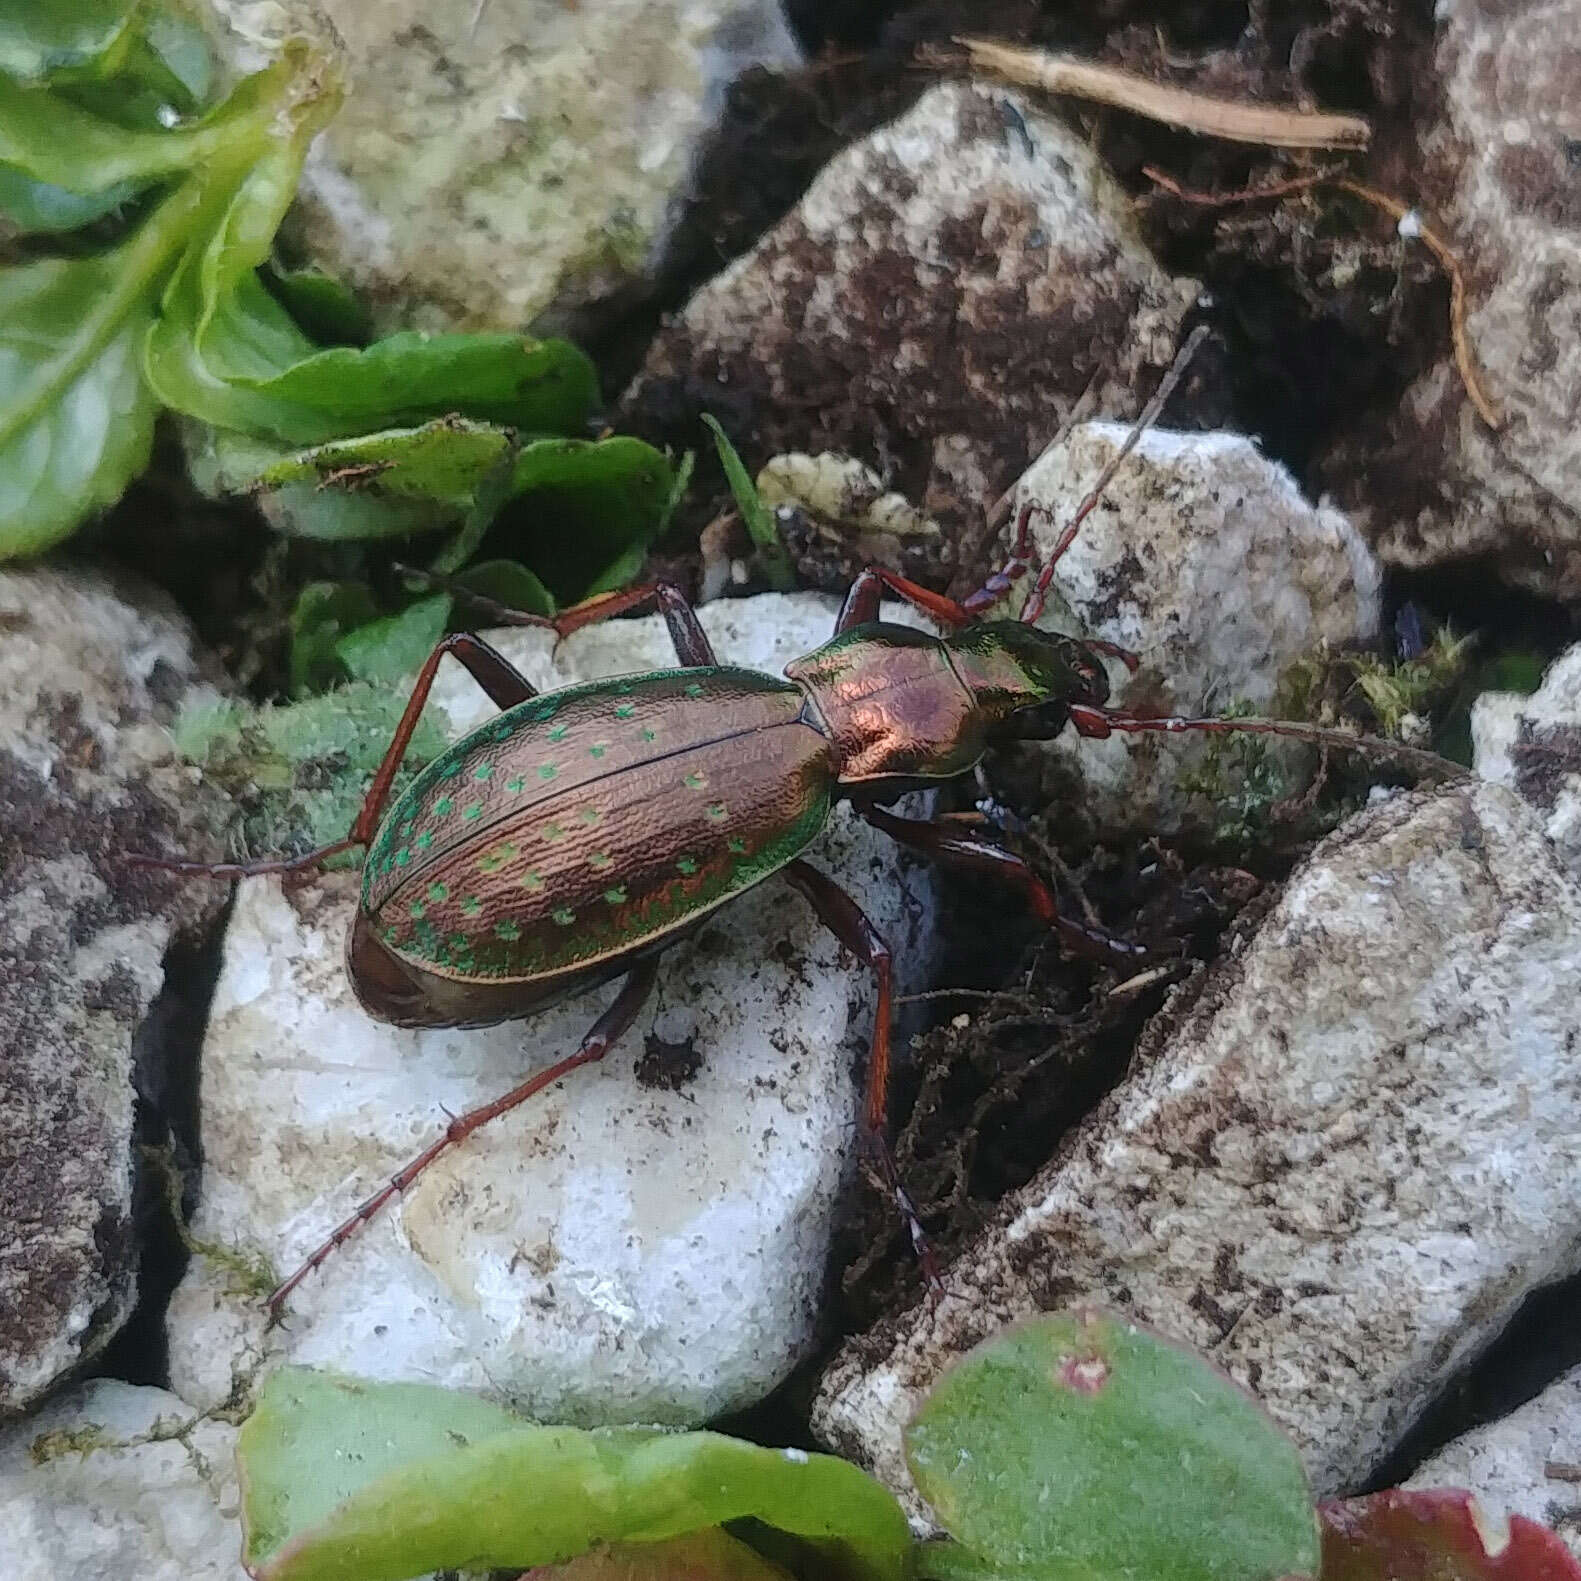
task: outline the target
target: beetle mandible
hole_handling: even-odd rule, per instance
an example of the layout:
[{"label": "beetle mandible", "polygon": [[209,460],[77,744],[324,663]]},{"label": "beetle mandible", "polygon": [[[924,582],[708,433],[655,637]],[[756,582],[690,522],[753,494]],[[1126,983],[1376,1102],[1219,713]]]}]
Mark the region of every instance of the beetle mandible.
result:
[{"label": "beetle mandible", "polygon": [[[464,1114],[360,1206],[267,1299],[271,1312],[349,1236],[471,1132],[606,1052],[635,1021],[656,980],[659,955],[731,898],[777,873],[800,892],[835,935],[873,972],[877,990],[859,1137],[923,1255],[925,1241],[886,1140],[892,963],[887,946],[848,894],[803,858],[839,799],[894,839],[946,865],[994,876],[1019,890],[1037,918],[1074,950],[1134,962],[1147,952],[1062,915],[1051,890],[1018,855],[957,823],[898,817],[884,804],[972,770],[995,741],[1143,731],[1251,731],[1355,748],[1365,739],[1278,720],[1139,716],[1110,706],[1105,656],[1136,666],[1135,657],[1104,642],[1049,633],[1035,627],[1058,560],[1126,455],[1161,408],[1203,332],[1195,333],[1044,564],[1019,619],[980,620],[1031,569],[1030,504],[1017,514],[1011,558],[975,592],[957,602],[883,568],[866,568],[850,587],[829,642],[787,666],[784,679],[720,663],[685,596],[667,583],[646,584],[599,596],[550,619],[489,605],[501,622],[553,628],[560,636],[651,602],[664,615],[680,666],[539,693],[484,639],[464,631],[441,639],[424,665],[348,837],[292,860],[206,865],[139,856],[141,864],[219,877],[301,873],[352,847],[365,847],[362,884],[346,947],[347,971],[361,1005],[372,1017],[405,1028],[484,1026],[526,1017],[559,999],[623,977],[623,987],[574,1051],[487,1104]],[[502,712],[428,764],[392,803],[391,789],[442,659],[456,658]],[[878,620],[885,591],[924,611],[946,631],[939,637]]]}]

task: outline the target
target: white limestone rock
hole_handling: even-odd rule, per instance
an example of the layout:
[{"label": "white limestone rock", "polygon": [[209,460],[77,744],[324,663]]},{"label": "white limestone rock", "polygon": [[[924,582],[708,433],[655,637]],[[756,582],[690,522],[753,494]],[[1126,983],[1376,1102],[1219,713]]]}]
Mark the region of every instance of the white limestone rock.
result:
[{"label": "white limestone rock", "polygon": [[1533,695],[1489,691],[1476,698],[1471,719],[1475,771],[1482,777],[1515,790],[1543,815],[1545,830],[1573,875],[1581,879],[1581,647],[1579,643],[1565,652],[1547,669],[1540,687]]},{"label": "white limestone rock", "polygon": [[[211,695],[193,652],[190,632],[165,597],[86,570],[0,570],[0,1418],[25,1409],[112,1338],[135,1304],[139,1250],[133,1208],[133,1042],[165,987],[167,951],[180,935],[193,939],[220,917],[224,894],[130,868],[125,854],[188,845],[199,858],[226,817],[227,803],[174,758],[166,728],[183,702]],[[170,1040],[160,1031],[140,1052],[152,1087],[160,1087]]]},{"label": "white limestone rock", "polygon": [[1581,1559],[1581,1486],[1576,1479],[1577,1464],[1581,1459],[1581,1368],[1575,1368],[1506,1417],[1467,1432],[1425,1461],[1403,1486],[1424,1489],[1452,1487],[1469,1489],[1485,1509],[1507,1515],[1521,1514],[1552,1528]]},{"label": "white limestone rock", "polygon": [[1581,1061],[1581,893],[1559,866],[1529,807],[1503,788],[1473,782],[1381,801],[1318,846],[1244,948],[1174,995],[1120,1085],[1079,1127],[1051,1162],[944,1275],[947,1296],[882,1324],[847,1347],[824,1376],[812,1421],[823,1441],[871,1466],[894,1489],[911,1492],[899,1444],[902,1426],[943,1366],[1009,1319],[1086,1302],[1117,1308],[1199,1348],[1257,1394],[1300,1447],[1319,1494],[1361,1484],[1454,1370],[1495,1336],[1528,1292],[1581,1266]]},{"label": "white limestone rock", "polygon": [[[203,1406],[227,1397],[235,1373],[265,1357],[485,1390],[543,1419],[695,1422],[761,1398],[796,1362],[812,1334],[833,1209],[852,1151],[856,1071],[871,1024],[870,980],[787,888],[773,880],[721,911],[701,934],[667,954],[654,1000],[609,1057],[484,1128],[430,1169],[402,1201],[363,1228],[292,1296],[286,1325],[264,1336],[256,1297],[228,1291],[225,1270],[198,1258],[170,1308],[172,1386]],[[614,989],[580,997],[530,1020],[484,1031],[401,1032],[371,1021],[356,1005],[345,980],[341,949],[357,886],[343,874],[287,898],[271,880],[241,886],[204,1056],[202,1102],[205,1173],[197,1236],[266,1254],[284,1274],[455,1114],[498,1095],[575,1046]],[[932,903],[929,877],[873,831],[842,814],[808,856],[854,894],[893,947],[901,981],[917,984],[931,963]],[[541,631],[490,634],[539,687],[674,664],[662,623],[653,618],[592,627],[565,641],[555,659]],[[773,671],[829,636],[837,604],[813,594],[710,604],[700,614],[721,658]],[[632,1069],[648,1034],[691,1043],[701,1068],[677,1090],[639,1085]],[[489,716],[489,703],[458,669],[434,693],[459,732]]]},{"label": "white limestone rock", "polygon": [[[1134,679],[1118,663],[1110,665],[1115,705],[1192,714],[1217,714],[1233,703],[1267,709],[1284,669],[1305,654],[1373,639],[1380,621],[1381,572],[1363,540],[1340,511],[1307,502],[1286,468],[1262,455],[1250,439],[1228,432],[1176,432],[1153,429],[1141,438],[1056,566],[1047,623],[1132,649],[1142,662]],[[1187,801],[1178,785],[1183,771],[1205,748],[1200,737],[1135,736],[1083,741],[1069,731],[1049,748],[1081,783],[1080,801],[1106,826],[1157,828],[1178,821]],[[1035,504],[1034,539],[1041,564],[1130,431],[1128,425],[1094,422],[1081,425],[1022,476],[1014,505]]]},{"label": "white limestone rock", "polygon": [[705,137],[717,125],[730,84],[751,65],[789,69],[801,60],[778,0],[608,0],[573,6],[549,0],[212,0],[229,33],[224,47],[238,66],[256,70],[293,32],[335,36],[345,68],[346,102],[311,149],[288,233],[294,246],[365,294],[381,329],[553,329],[613,307],[654,282]]},{"label": "white limestone rock", "polygon": [[100,1378],[56,1400],[38,1414],[8,1428],[0,1440],[0,1573],[10,1581],[84,1581],[90,1577],[113,1577],[131,1581],[247,1581],[241,1562],[240,1499],[234,1459],[235,1428],[221,1421],[196,1419],[190,1407],[165,1391]]}]

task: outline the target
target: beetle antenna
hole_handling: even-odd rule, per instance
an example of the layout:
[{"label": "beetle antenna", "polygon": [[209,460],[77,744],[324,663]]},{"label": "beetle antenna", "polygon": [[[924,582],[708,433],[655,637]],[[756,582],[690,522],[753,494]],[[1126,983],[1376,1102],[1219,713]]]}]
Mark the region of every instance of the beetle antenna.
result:
[{"label": "beetle antenna", "polygon": [[1150,427],[1155,423],[1163,408],[1174,392],[1196,352],[1210,331],[1205,323],[1194,329],[1183,345],[1124,441],[1102,471],[1096,483],[1080,504],[1047,558],[1020,617],[1024,623],[1032,624],[1041,616],[1057,563],[1073,541],[1083,521],[1092,511],[1124,461]]}]

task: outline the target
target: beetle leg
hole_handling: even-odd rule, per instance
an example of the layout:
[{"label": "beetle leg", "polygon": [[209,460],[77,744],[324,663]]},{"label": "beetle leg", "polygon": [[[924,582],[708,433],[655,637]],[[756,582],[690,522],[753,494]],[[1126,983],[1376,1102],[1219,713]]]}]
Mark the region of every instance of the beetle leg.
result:
[{"label": "beetle leg", "polygon": [[435,1159],[488,1122],[514,1108],[579,1067],[601,1060],[610,1048],[629,1029],[650,994],[659,968],[657,957],[634,966],[613,1002],[596,1020],[575,1053],[542,1070],[497,1099],[454,1118],[440,1136],[354,1211],[300,1266],[269,1295],[265,1304],[275,1317],[291,1292],[344,1242],[394,1198],[406,1191]]},{"label": "beetle leg", "polygon": [[892,1005],[891,953],[885,941],[849,895],[822,872],[802,860],[794,860],[781,871],[788,882],[809,901],[819,918],[852,953],[874,972],[877,988],[865,1094],[859,1128],[859,1143],[906,1224],[914,1249],[934,1293],[942,1289],[922,1224],[904,1184],[887,1138],[887,1093],[890,1062],[890,1028]]},{"label": "beetle leg", "polygon": [[1143,947],[1063,915],[1051,890],[1020,857],[992,841],[945,824],[898,817],[879,807],[860,808],[860,816],[896,840],[949,867],[992,875],[1019,888],[1039,921],[1056,932],[1069,951],[1106,962],[1132,965],[1151,954]]},{"label": "beetle leg", "polygon": [[973,614],[959,602],[932,591],[884,567],[870,566],[859,573],[850,588],[836,622],[835,635],[878,619],[882,590],[887,589],[898,597],[944,625],[953,628],[968,624]]},{"label": "beetle leg", "polygon": [[561,639],[582,628],[613,617],[651,600],[666,620],[677,654],[683,667],[712,667],[719,662],[691,604],[676,586],[663,582],[644,583],[594,596],[551,617],[533,614],[471,592],[450,579],[402,567],[406,574],[450,593],[498,624],[553,629]]},{"label": "beetle leg", "polygon": [[133,865],[195,876],[234,878],[272,874],[288,875],[314,869],[333,856],[371,841],[429,694],[441,659],[448,653],[459,660],[499,709],[510,708],[536,695],[535,689],[506,659],[482,639],[467,633],[448,634],[435,646],[418,677],[400,721],[347,837],[298,857],[245,863],[196,863],[132,853],[124,859]]}]

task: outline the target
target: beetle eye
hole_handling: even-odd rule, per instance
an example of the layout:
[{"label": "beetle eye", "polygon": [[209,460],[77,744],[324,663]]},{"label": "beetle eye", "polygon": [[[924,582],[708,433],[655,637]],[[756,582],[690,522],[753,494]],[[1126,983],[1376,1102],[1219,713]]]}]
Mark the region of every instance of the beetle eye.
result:
[{"label": "beetle eye", "polygon": [[1065,728],[1068,718],[1066,702],[1062,700],[1051,700],[1015,711],[1005,722],[1003,734],[1010,739],[1046,741],[1056,739]]}]

